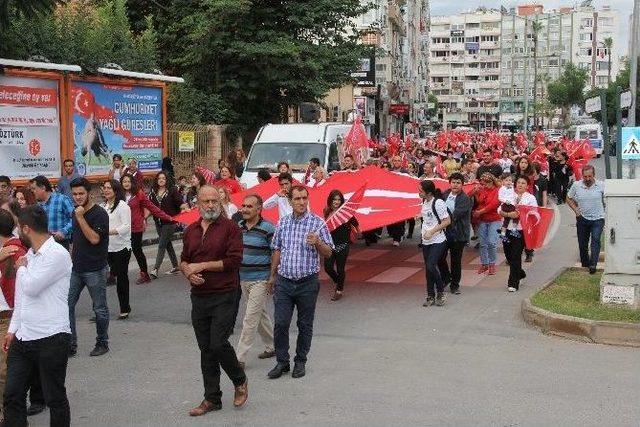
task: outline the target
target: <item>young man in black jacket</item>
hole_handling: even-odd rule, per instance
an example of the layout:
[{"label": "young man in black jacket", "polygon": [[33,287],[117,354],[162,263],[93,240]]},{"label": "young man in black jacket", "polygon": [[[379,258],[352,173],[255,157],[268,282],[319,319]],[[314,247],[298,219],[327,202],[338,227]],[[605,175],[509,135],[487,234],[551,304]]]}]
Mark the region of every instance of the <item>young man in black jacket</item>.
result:
[{"label": "young man in black jacket", "polygon": [[[462,267],[461,263],[464,248],[470,237],[470,221],[472,206],[471,199],[462,191],[464,180],[462,174],[456,172],[450,175],[449,179],[450,185],[450,189],[444,192],[443,197],[450,213],[451,220],[451,224],[445,231],[447,239],[447,249],[439,263],[439,268],[445,284],[450,282],[450,291],[454,294],[460,294],[460,284]],[[450,253],[451,263],[451,269],[447,263],[447,254]]]}]

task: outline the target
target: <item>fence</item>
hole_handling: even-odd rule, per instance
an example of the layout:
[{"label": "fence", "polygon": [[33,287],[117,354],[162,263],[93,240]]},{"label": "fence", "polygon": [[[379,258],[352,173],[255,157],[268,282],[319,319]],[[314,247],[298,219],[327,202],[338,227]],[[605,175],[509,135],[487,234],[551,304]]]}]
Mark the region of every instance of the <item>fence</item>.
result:
[{"label": "fence", "polygon": [[[227,153],[235,148],[234,144],[225,137],[225,125],[202,125],[173,123],[169,123],[167,127],[167,155],[172,158],[176,177],[183,175],[188,177],[193,171],[196,166],[201,166],[211,170],[217,171],[217,163],[218,159],[223,158]],[[180,132],[189,132],[193,133],[193,146],[180,147]]]}]

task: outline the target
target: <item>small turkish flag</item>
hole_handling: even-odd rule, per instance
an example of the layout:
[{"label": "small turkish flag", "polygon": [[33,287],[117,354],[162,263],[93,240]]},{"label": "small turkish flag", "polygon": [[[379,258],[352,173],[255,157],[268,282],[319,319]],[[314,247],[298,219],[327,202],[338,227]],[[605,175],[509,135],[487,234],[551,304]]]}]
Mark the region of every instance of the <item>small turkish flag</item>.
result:
[{"label": "small turkish flag", "polygon": [[204,176],[205,180],[208,185],[214,185],[214,184],[216,180],[216,174],[212,171],[206,168],[200,166],[196,166],[195,171],[200,173]]},{"label": "small turkish flag", "polygon": [[553,219],[554,213],[553,209],[542,207],[523,205],[516,206],[520,215],[519,220],[523,230],[523,234],[525,245],[527,249],[539,249],[544,245],[545,239]]},{"label": "small turkish flag", "polygon": [[37,139],[31,139],[33,140],[29,141],[28,147],[29,151],[30,154],[35,157],[36,156],[40,153],[41,145],[39,140]]}]

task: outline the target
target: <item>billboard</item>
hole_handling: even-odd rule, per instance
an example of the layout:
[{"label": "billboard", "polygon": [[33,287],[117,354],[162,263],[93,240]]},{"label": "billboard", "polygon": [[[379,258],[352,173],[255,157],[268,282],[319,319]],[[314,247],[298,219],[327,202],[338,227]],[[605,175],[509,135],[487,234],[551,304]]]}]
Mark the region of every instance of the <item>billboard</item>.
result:
[{"label": "billboard", "polygon": [[351,74],[351,77],[355,79],[358,87],[376,87],[375,76],[375,54],[372,54],[370,57],[361,59],[359,69]]},{"label": "billboard", "polygon": [[78,172],[82,175],[106,175],[110,168],[113,154],[120,154],[126,163],[130,158],[135,158],[141,171],[159,171],[161,166],[163,135],[162,88],[153,87],[78,81],[72,81],[71,86],[70,106],[73,126],[74,152]]},{"label": "billboard", "polygon": [[55,178],[60,176],[60,149],[59,88],[58,80],[8,76],[0,76],[0,160],[0,175],[6,175],[14,179],[29,179],[39,175]]}]

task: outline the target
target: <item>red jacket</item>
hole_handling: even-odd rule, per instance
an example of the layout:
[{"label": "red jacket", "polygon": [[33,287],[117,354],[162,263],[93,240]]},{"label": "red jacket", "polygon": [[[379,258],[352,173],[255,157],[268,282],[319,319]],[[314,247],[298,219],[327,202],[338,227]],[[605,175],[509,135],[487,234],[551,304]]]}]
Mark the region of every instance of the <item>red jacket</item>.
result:
[{"label": "red jacket", "polygon": [[172,218],[164,212],[157,206],[150,201],[143,191],[139,191],[138,194],[130,198],[128,204],[131,210],[131,231],[134,233],[139,232],[143,232],[145,228],[144,225],[145,220],[144,213],[145,208],[154,216],[166,222],[172,222]]},{"label": "red jacket", "polygon": [[8,305],[13,309],[14,305],[16,271],[15,262],[22,256],[26,254],[27,250],[18,238],[11,238],[4,243],[3,247],[12,246],[18,247],[19,249],[13,256],[4,260],[0,265],[1,278],[0,279],[0,284],[3,295]]},{"label": "red jacket", "polygon": [[492,222],[499,221],[503,218],[498,214],[497,210],[500,204],[498,197],[499,188],[496,186],[490,189],[482,186],[475,196],[476,202],[476,206],[474,210],[481,210],[486,211],[478,217],[476,217],[476,221],[481,222]]},{"label": "red jacket", "polygon": [[227,179],[221,179],[217,180],[214,184],[216,186],[223,186],[227,188],[230,194],[238,193],[243,191],[243,190],[238,181],[234,179],[230,178],[225,178]]}]

